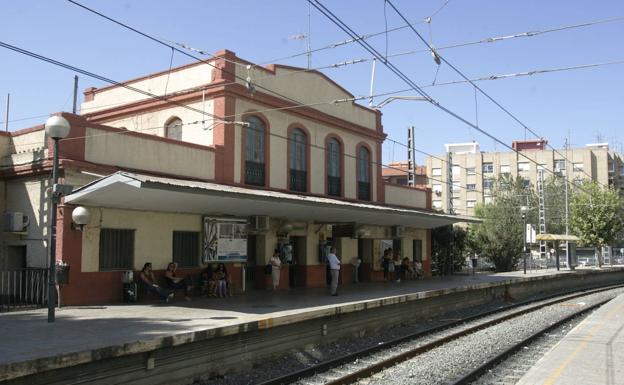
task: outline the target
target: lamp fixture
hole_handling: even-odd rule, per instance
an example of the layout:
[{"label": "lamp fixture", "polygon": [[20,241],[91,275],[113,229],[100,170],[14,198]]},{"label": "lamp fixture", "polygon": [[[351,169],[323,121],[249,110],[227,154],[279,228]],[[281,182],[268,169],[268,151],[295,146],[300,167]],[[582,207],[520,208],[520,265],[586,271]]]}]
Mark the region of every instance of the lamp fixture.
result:
[{"label": "lamp fixture", "polygon": [[88,209],[82,206],[80,206],[75,208],[72,212],[72,223],[71,225],[73,230],[82,231],[85,225],[89,223],[91,215]]}]

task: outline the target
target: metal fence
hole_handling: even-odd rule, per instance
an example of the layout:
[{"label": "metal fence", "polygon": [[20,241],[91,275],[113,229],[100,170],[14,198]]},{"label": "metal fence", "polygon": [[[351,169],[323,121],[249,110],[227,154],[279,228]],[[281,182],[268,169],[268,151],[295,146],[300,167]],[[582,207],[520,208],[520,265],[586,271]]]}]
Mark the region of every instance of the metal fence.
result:
[{"label": "metal fence", "polygon": [[48,269],[40,268],[27,268],[23,269],[0,271],[0,312],[30,308],[41,307],[47,305],[48,275]]}]

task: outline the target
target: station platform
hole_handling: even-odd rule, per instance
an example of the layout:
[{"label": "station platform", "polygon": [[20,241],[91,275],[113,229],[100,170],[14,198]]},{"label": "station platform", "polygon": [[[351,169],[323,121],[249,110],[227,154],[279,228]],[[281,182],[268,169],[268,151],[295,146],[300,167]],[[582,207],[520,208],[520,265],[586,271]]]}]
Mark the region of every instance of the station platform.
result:
[{"label": "station platform", "polygon": [[624,385],[624,295],[620,295],[601,307],[584,320],[571,331],[527,372],[517,384],[528,385],[542,384],[547,385],[585,385],[589,384],[596,385]]},{"label": "station platform", "polygon": [[624,274],[624,267],[614,267],[597,271],[578,269],[574,271],[549,269],[529,271],[525,276],[522,272],[458,275],[414,281],[347,284],[339,287],[339,297],[329,296],[326,288],[291,289],[287,291],[253,291],[227,298],[195,298],[189,302],[181,298],[167,304],[163,302],[70,307],[57,309],[55,323],[47,323],[47,309],[40,309],[0,314],[3,335],[0,347],[0,382],[37,373],[42,370],[59,369],[75,365],[86,364],[105,358],[121,357],[218,337],[228,336],[302,322],[312,319],[368,310],[398,303],[464,292],[500,287],[518,282],[531,281],[531,286],[542,285],[550,288],[551,280],[570,280],[569,275],[589,276],[609,272]]}]

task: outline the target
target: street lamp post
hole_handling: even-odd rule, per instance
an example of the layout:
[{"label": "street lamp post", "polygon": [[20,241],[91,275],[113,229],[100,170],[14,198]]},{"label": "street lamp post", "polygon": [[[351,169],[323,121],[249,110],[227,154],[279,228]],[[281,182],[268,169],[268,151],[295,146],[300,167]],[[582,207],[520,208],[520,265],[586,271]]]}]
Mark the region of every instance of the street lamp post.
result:
[{"label": "street lamp post", "polygon": [[527,257],[526,236],[526,215],[528,211],[528,207],[526,206],[521,206],[520,211],[521,209],[521,214],[523,221],[523,262],[524,274],[526,274],[527,268],[527,263],[526,259]]},{"label": "street lamp post", "polygon": [[56,259],[56,236],[57,206],[60,195],[58,191],[59,155],[58,156],[59,144],[59,140],[64,138],[69,134],[70,128],[69,122],[64,118],[60,116],[52,116],[45,122],[45,133],[54,141],[53,156],[52,183],[52,191],[50,195],[51,205],[50,215],[49,248],[50,252],[49,256],[48,299],[48,323],[55,322],[55,312],[56,298],[55,294],[56,286],[56,273],[55,269]]}]

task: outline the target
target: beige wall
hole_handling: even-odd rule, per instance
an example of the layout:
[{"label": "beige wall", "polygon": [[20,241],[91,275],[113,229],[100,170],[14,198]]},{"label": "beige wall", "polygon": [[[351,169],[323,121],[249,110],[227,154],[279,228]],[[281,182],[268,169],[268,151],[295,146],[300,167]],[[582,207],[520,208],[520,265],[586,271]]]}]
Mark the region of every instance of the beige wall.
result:
[{"label": "beige wall", "polygon": [[[182,141],[205,145],[213,145],[213,119],[210,115],[214,115],[214,104],[213,100],[207,100],[204,102],[200,102],[188,104],[192,108],[205,112],[205,114],[199,113],[180,106],[175,106],[170,108],[142,113],[120,119],[102,122],[102,124],[114,127],[123,128],[133,131],[160,136],[162,137],[166,136],[165,126],[172,118],[176,117],[182,120]],[[192,124],[194,122],[202,122]]]},{"label": "beige wall", "polygon": [[427,193],[424,191],[416,189],[412,189],[386,184],[385,187],[385,203],[391,205],[398,205],[407,207],[422,208],[427,208]]},{"label": "beige wall", "polygon": [[6,186],[6,208],[12,212],[21,212],[29,218],[30,224],[28,225],[26,234],[22,235],[18,235],[2,232],[0,236],[3,242],[3,252],[6,252],[5,245],[26,245],[27,249],[27,267],[47,267],[47,247],[49,208],[45,193],[48,184],[48,179],[31,179],[23,179],[13,180],[5,182]]},{"label": "beige wall", "polygon": [[170,142],[114,133],[94,128],[86,128],[85,157],[87,161],[135,169],[139,169],[175,175],[182,177],[189,177],[205,179],[214,179],[215,165],[215,153],[209,149],[196,148]]},{"label": "beige wall", "polygon": [[[165,87],[168,94],[211,83],[213,68],[207,64],[201,64],[181,70],[150,77],[139,81],[128,84],[135,88],[157,95],[161,95],[165,94]],[[81,114],[91,113],[97,111],[124,104],[146,99],[149,99],[149,97],[137,92],[121,87],[115,87],[96,93],[93,101],[88,101],[81,104]]]},{"label": "beige wall", "polygon": [[47,158],[47,147],[45,131],[42,129],[11,137],[0,137],[0,164],[5,166],[14,165],[25,164]]},{"label": "beige wall", "polygon": [[197,215],[161,213],[141,211],[89,208],[91,213],[91,221],[83,230],[82,253],[82,272],[99,272],[99,243],[100,229],[104,228],[123,229],[135,229],[134,270],[140,270],[145,262],[152,262],[155,269],[166,269],[166,264],[172,260],[172,253],[173,231],[201,231],[201,216]]},{"label": "beige wall", "polygon": [[[262,114],[269,120],[271,134],[270,139],[270,187],[281,189],[287,189],[287,169],[288,165],[287,158],[287,128],[293,124],[300,124],[308,130],[310,134],[311,147],[308,147],[311,158],[310,172],[311,176],[311,184],[310,189],[313,194],[325,194],[325,138],[330,133],[338,135],[344,142],[345,197],[356,199],[356,164],[355,157],[357,144],[362,141],[368,144],[371,148],[372,174],[371,186],[375,186],[377,182],[377,176],[374,166],[380,157],[376,152],[375,142],[371,139],[365,139],[355,133],[337,128],[327,126],[307,119],[303,119],[293,114],[282,111],[270,111]],[[264,106],[239,99],[236,102],[237,120],[241,120],[243,114],[254,111],[262,111]],[[235,181],[241,181],[241,157],[243,145],[241,139],[241,129],[237,126],[236,131],[237,143],[235,165]],[[372,188],[372,198],[376,199],[376,189]]]},{"label": "beige wall", "polygon": [[[332,103],[333,100],[352,98],[353,96],[323,76],[315,72],[308,72],[289,68],[277,67],[275,75],[260,69],[252,69],[251,76],[252,82],[273,91],[307,105],[314,104],[313,108],[326,113],[374,130],[376,129],[376,114],[371,110],[355,107],[352,102]],[[236,72],[240,78],[245,79],[248,75],[246,67],[236,66]],[[258,91],[272,94],[259,87],[255,87]],[[237,82],[243,84],[242,80],[238,79]]]}]

